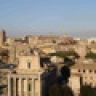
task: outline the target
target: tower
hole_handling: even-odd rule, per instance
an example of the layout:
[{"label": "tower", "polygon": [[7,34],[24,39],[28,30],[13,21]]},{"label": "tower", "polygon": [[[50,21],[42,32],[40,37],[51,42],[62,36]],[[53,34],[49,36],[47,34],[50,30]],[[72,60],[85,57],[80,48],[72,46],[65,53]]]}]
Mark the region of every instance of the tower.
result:
[{"label": "tower", "polygon": [[6,40],[6,34],[5,30],[2,30],[2,32],[0,32],[0,46],[4,45],[4,43]]}]

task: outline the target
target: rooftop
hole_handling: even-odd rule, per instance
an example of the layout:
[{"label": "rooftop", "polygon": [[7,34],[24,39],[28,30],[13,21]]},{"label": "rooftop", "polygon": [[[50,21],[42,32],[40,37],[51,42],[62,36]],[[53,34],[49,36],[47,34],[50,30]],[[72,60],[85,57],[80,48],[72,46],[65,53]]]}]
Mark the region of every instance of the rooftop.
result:
[{"label": "rooftop", "polygon": [[87,62],[83,61],[84,62],[81,61],[77,61],[79,62],[75,62],[77,63],[75,64],[70,68],[75,69],[94,69],[92,70],[96,69],[96,62],[89,62],[91,61]]}]

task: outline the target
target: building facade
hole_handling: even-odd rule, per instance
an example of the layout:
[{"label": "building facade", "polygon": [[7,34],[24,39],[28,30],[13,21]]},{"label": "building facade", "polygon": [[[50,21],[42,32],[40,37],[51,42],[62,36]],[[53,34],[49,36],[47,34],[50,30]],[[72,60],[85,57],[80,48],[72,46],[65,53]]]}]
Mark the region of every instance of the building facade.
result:
[{"label": "building facade", "polygon": [[71,71],[71,77],[69,79],[69,85],[72,89],[74,93],[75,96],[79,96],[80,92],[80,90],[81,86],[85,86],[88,85],[92,87],[93,88],[95,88],[96,86],[96,64],[88,61],[83,61],[85,62],[79,62],[71,67],[70,69]]},{"label": "building facade", "polygon": [[51,81],[55,81],[54,80],[53,76],[56,76],[55,72],[56,73],[54,69],[55,68],[54,66],[52,70],[47,70],[43,68],[41,68],[40,63],[40,55],[39,57],[38,53],[35,52],[35,53],[31,55],[27,55],[25,56],[23,55],[19,57],[18,61],[18,65],[16,69],[10,72],[9,71],[8,78],[8,96],[47,96],[48,92],[47,93],[48,89],[53,82]]}]

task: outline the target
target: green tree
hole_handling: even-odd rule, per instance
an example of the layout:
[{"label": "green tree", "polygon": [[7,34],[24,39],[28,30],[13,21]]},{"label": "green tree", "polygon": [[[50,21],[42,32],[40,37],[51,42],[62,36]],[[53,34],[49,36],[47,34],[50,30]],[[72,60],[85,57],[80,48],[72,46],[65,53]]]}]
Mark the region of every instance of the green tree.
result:
[{"label": "green tree", "polygon": [[63,58],[70,56],[73,56],[77,58],[79,57],[77,53],[74,51],[59,51],[59,52],[48,54],[51,56],[57,56]]},{"label": "green tree", "polygon": [[87,86],[82,86],[80,90],[80,96],[96,96],[96,88],[92,88],[91,86],[85,85]]},{"label": "green tree", "polygon": [[88,53],[87,53],[85,57],[91,59],[96,59],[96,53],[90,52]]},{"label": "green tree", "polygon": [[56,85],[52,86],[49,92],[49,96],[74,96],[73,93],[73,92],[70,87],[66,86],[62,86],[59,84],[54,84]]},{"label": "green tree", "polygon": [[68,86],[67,85],[68,80],[70,76],[70,68],[69,70],[68,66],[64,66],[62,67],[60,73],[61,71],[61,76],[58,76],[58,77],[54,85],[53,84],[49,90],[49,96],[74,96],[73,93],[72,89]]}]

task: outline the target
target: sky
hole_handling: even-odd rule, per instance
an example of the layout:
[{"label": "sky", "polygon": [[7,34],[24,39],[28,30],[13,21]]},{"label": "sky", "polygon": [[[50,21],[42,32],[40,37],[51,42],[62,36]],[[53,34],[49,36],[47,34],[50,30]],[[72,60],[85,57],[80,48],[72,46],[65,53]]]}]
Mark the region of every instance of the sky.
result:
[{"label": "sky", "polygon": [[43,34],[62,35],[66,34],[79,37],[96,37],[96,0],[0,0],[0,30],[5,29],[8,35],[14,36],[18,36],[32,34]]}]

